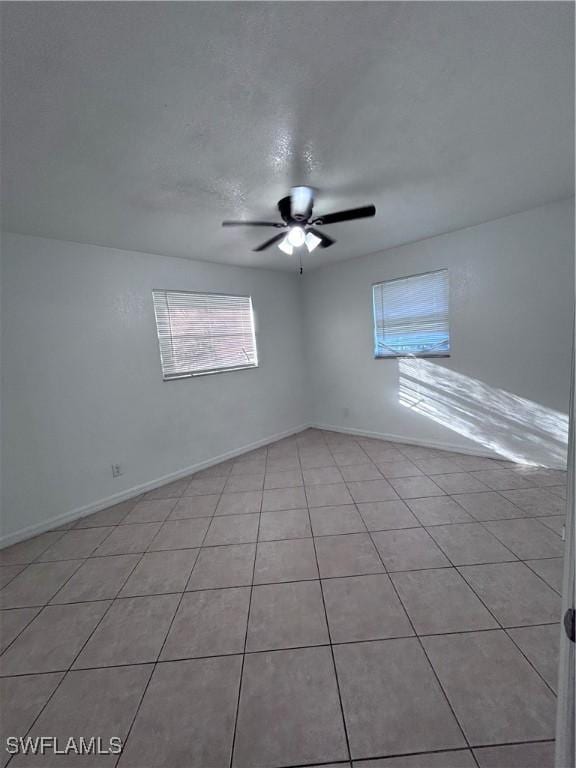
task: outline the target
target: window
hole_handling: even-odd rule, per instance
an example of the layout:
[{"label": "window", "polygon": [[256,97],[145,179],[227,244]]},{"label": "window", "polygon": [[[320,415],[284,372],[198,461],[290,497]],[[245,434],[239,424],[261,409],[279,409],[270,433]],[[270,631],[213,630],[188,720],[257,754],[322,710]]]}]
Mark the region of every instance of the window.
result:
[{"label": "window", "polygon": [[164,380],[254,367],[258,365],[253,313],[251,297],[222,295],[168,290],[153,290],[153,297],[163,376]]},{"label": "window", "polygon": [[450,351],[449,322],[448,312],[449,304],[448,281],[448,271],[444,270],[384,282],[373,286],[374,336],[374,354],[376,358],[417,356],[421,357],[448,356]]}]

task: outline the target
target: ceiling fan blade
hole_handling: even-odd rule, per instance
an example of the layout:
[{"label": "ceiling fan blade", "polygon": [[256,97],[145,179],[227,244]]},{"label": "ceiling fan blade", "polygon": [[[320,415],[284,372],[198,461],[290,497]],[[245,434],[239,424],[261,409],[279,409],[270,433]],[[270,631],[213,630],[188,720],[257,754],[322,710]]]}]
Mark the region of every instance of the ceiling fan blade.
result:
[{"label": "ceiling fan blade", "polygon": [[285,223],[289,223],[291,216],[291,200],[290,196],[286,196],[279,201],[277,205],[279,211],[282,218]]},{"label": "ceiling fan blade", "polygon": [[323,225],[340,222],[364,218],[375,216],[376,210],[374,205],[369,205],[363,207],[347,210],[321,216],[314,220],[312,223],[316,225]]},{"label": "ceiling fan blade", "polygon": [[255,252],[262,251],[266,249],[280,241],[285,237],[285,233],[283,232],[269,239],[259,246],[253,249]]},{"label": "ceiling fan blade", "polygon": [[313,234],[321,240],[319,247],[323,248],[327,248],[334,244],[336,241],[323,233],[317,229],[312,227],[308,227],[307,230]]},{"label": "ceiling fan blade", "polygon": [[284,224],[279,222],[252,221],[232,221],[228,220],[222,222],[222,227],[243,226],[257,226],[272,227],[279,228],[284,227]]}]

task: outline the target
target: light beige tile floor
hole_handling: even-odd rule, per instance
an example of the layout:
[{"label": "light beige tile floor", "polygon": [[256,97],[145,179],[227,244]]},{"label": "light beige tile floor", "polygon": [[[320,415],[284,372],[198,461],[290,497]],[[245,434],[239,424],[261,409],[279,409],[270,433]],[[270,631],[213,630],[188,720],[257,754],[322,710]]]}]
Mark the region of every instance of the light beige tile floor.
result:
[{"label": "light beige tile floor", "polygon": [[506,462],[316,430],[307,431],[200,472],[0,552],[0,694],[7,698],[9,715],[1,718],[2,735],[119,736],[124,744],[123,755],[94,758],[0,755],[0,766],[117,766],[124,768],[272,768],[304,766],[386,768],[502,768],[534,766],[552,768],[565,474],[549,470],[529,470]]}]

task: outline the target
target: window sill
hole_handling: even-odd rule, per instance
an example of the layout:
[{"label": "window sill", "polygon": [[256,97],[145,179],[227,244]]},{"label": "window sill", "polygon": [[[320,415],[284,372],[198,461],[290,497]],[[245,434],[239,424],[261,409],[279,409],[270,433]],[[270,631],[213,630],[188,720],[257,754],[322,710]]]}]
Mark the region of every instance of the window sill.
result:
[{"label": "window sill", "polygon": [[166,382],[175,381],[190,378],[194,378],[224,373],[230,373],[240,371],[250,370],[259,368],[258,364],[254,365],[240,366],[237,367],[218,369],[198,372],[178,374],[166,377],[163,377],[163,381]]},{"label": "window sill", "polygon": [[439,353],[437,354],[432,353],[428,354],[407,354],[385,355],[374,355],[373,359],[377,360],[396,359],[415,359],[438,358],[450,358],[452,354],[448,353]]}]

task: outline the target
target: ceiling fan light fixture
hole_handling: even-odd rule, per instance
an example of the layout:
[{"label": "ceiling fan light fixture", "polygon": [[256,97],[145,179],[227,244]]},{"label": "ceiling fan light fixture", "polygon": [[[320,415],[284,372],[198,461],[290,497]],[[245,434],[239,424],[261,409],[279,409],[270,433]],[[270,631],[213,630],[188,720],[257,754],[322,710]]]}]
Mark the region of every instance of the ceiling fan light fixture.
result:
[{"label": "ceiling fan light fixture", "polygon": [[305,241],[305,233],[302,227],[298,226],[294,226],[290,228],[287,237],[287,239],[291,246],[295,248],[299,247],[303,245]]},{"label": "ceiling fan light fixture", "polygon": [[286,237],[278,244],[278,248],[286,254],[290,256],[293,254],[293,247],[290,243],[288,237]]},{"label": "ceiling fan light fixture", "polygon": [[307,248],[310,253],[321,243],[321,239],[311,232],[308,232],[305,237],[305,243]]}]

